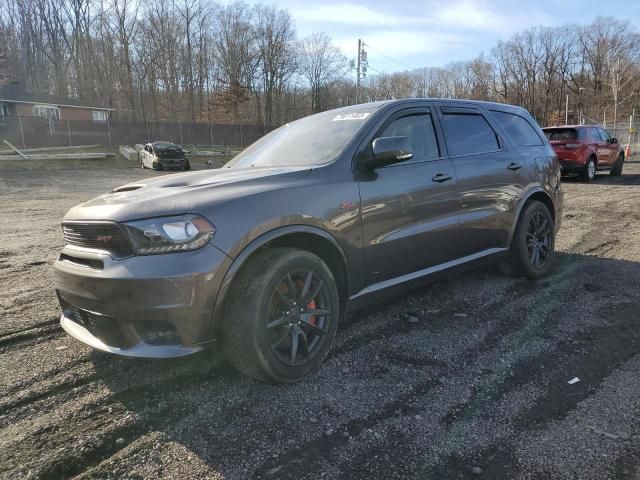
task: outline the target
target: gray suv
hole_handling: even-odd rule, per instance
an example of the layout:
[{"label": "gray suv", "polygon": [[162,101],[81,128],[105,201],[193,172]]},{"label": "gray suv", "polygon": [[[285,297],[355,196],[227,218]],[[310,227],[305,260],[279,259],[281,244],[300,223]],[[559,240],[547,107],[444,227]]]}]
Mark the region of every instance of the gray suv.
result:
[{"label": "gray suv", "polygon": [[222,348],[232,364],[243,373],[270,382],[298,382],[319,366],[330,350],[340,318],[347,312],[435,277],[437,273],[491,257],[518,274],[535,279],[549,272],[563,203],[557,157],[534,120],[520,107],[474,101],[414,99],[359,105],[321,113],[286,124],[254,143],[221,169],[162,176],[122,186],[71,209],[61,222],[66,243],[55,265],[57,292],[62,309],[61,326],[73,337],[97,349],[126,356],[162,358],[182,356],[208,348]]}]

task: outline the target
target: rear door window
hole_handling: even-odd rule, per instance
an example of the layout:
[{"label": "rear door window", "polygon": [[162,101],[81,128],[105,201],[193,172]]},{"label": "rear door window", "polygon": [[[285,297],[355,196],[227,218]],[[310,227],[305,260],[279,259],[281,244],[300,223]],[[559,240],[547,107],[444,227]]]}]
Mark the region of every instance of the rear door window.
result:
[{"label": "rear door window", "polygon": [[417,113],[404,116],[391,121],[382,131],[378,137],[382,137],[403,136],[408,138],[413,148],[414,160],[427,160],[437,158],[440,156],[433,122],[430,114],[426,113]]},{"label": "rear door window", "polygon": [[532,146],[539,146],[543,144],[541,139],[536,131],[530,123],[524,118],[518,115],[506,112],[498,111],[491,111],[498,123],[513,141],[518,145],[527,147]]},{"label": "rear door window", "polygon": [[500,147],[497,135],[485,118],[479,113],[470,113],[468,109],[460,109],[462,113],[457,113],[455,108],[447,108],[443,110],[443,117],[442,126],[449,153],[452,156],[484,153],[499,150]]}]

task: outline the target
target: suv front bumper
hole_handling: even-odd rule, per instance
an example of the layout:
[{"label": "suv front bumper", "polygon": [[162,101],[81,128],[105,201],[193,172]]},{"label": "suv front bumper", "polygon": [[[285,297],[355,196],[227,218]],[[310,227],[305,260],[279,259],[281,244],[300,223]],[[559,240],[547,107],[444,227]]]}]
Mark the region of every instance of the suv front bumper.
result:
[{"label": "suv front bumper", "polygon": [[133,357],[166,358],[187,355],[201,350],[206,343],[211,341],[213,313],[219,287],[232,260],[213,245],[208,244],[201,249],[192,252],[130,257],[114,261],[109,254],[73,247],[65,246],[54,266],[56,277],[56,289],[62,310],[61,325],[69,335],[94,348],[112,353]]}]

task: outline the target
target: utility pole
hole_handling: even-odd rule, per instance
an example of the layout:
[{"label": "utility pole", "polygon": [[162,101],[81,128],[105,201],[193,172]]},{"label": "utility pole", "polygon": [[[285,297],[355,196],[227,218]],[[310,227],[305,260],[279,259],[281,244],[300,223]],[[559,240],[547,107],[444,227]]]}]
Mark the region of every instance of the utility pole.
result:
[{"label": "utility pole", "polygon": [[569,96],[567,93],[566,97],[565,112],[565,125],[568,125],[568,112],[569,100]]},{"label": "utility pole", "polygon": [[[361,80],[366,77],[367,69],[368,66],[367,53],[365,49],[365,42],[358,38],[358,50],[356,68],[357,77],[356,82],[356,103],[358,103],[360,99],[360,92]],[[353,68],[353,59],[351,62],[351,68]]]},{"label": "utility pole", "polygon": [[363,43],[361,39],[358,39],[357,62],[357,69],[356,92],[356,103],[360,102],[359,101],[360,82],[361,62],[362,43]]}]

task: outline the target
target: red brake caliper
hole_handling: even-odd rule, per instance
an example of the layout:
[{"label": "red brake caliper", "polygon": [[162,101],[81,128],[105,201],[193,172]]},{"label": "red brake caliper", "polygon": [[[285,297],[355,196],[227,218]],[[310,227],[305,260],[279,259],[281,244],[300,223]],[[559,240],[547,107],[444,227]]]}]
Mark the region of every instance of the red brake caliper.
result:
[{"label": "red brake caliper", "polygon": [[[307,308],[310,309],[315,309],[316,307],[315,300],[311,300],[307,305]],[[309,323],[316,325],[316,321],[317,321],[316,317],[313,315],[309,317]]]}]

